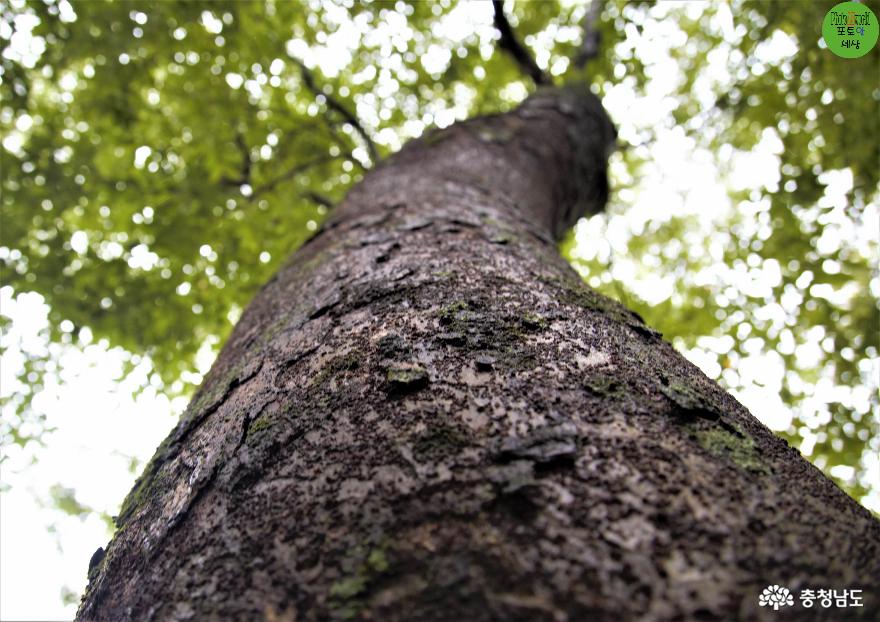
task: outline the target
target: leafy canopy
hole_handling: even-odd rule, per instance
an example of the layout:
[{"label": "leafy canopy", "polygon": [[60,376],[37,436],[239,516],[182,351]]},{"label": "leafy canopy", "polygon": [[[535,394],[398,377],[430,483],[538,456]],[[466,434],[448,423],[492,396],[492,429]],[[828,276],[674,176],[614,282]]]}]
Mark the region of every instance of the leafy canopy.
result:
[{"label": "leafy canopy", "polygon": [[[154,370],[153,384],[172,394],[187,393],[201,378],[192,372],[199,348],[217,348],[257,289],[371,165],[429,126],[512,107],[534,87],[498,45],[489,3],[415,2],[269,2],[12,2],[0,13],[0,122],[3,181],[0,256],[7,293],[38,293],[50,308],[48,342],[79,347],[93,340],[127,350],[130,367],[147,360]],[[866,472],[880,445],[877,423],[878,316],[877,241],[863,232],[877,219],[878,149],[878,48],[859,60],[842,60],[822,48],[822,3],[750,2],[670,4],[607,2],[600,9],[601,54],[582,70],[575,68],[585,9],[581,2],[507,2],[508,18],[539,64],[557,82],[587,79],[600,94],[619,125],[622,147],[611,163],[616,192],[608,213],[584,222],[562,247],[592,285],[634,307],[716,378],[734,390],[765,384],[796,416],[780,425],[787,436],[858,498],[868,494]],[[729,193],[692,209],[643,209],[647,195],[671,196],[654,147],[671,136],[683,147],[677,158],[711,153],[707,165],[725,181],[736,177],[738,157],[753,151],[767,153],[770,179],[757,187],[727,183]],[[24,445],[40,439],[39,415],[29,404],[53,366],[53,348],[28,350],[16,390],[4,394],[3,441]],[[643,118],[627,115],[621,102],[653,101]]]}]

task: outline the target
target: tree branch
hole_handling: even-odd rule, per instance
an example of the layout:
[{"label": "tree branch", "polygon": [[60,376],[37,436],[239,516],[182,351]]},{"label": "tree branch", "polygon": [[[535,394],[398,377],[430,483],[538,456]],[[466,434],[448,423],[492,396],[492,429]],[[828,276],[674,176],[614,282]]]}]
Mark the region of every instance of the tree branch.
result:
[{"label": "tree branch", "polygon": [[552,83],[550,77],[538,65],[528,50],[518,40],[503,10],[503,0],[493,0],[494,18],[494,25],[500,34],[499,47],[510,54],[523,72],[530,76],[536,85],[548,85]]},{"label": "tree branch", "polygon": [[598,23],[604,6],[604,0],[591,0],[590,5],[586,11],[582,23],[583,37],[582,42],[574,61],[575,66],[580,69],[584,67],[587,62],[598,56],[600,50],[601,40],[601,33],[598,27]]},{"label": "tree branch", "polygon": [[[348,149],[350,141],[341,136],[337,130],[333,125],[328,124],[328,130],[338,146],[342,149]],[[364,172],[368,172],[368,167],[363,164],[359,159],[350,156],[349,160]]]},{"label": "tree branch", "polygon": [[310,191],[302,194],[303,197],[308,199],[320,206],[324,206],[329,210],[335,208],[335,203],[327,197],[314,191]]},{"label": "tree branch", "polygon": [[370,154],[370,158],[374,164],[379,162],[380,158],[375,144],[363,126],[355,115],[349,110],[336,98],[323,92],[316,83],[312,72],[303,62],[298,59],[294,58],[293,62],[299,66],[302,75],[303,81],[308,89],[316,96],[320,95],[325,98],[328,108],[340,114],[345,121],[352,126],[365,143]]},{"label": "tree branch", "polygon": [[270,191],[283,182],[289,180],[315,166],[335,160],[340,156],[332,156],[328,154],[306,162],[296,165],[285,172],[267,181],[258,188],[253,189],[252,198]]},{"label": "tree branch", "polygon": [[226,177],[221,178],[221,183],[226,185],[239,186],[251,183],[251,179],[252,163],[250,155],[250,150],[246,143],[241,132],[236,132],[235,143],[242,155],[242,163],[240,173],[237,179]]}]

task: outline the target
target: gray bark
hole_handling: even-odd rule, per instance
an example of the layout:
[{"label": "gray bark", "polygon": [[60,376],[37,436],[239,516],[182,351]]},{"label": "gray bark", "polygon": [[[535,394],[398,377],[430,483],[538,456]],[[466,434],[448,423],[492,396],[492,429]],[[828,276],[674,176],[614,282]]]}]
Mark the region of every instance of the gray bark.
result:
[{"label": "gray bark", "polygon": [[412,143],[365,177],[323,227],[260,292],[241,319],[184,418],[159,450],[121,509],[118,532],[94,570],[78,616],[82,620],[328,620],[583,620],[776,619],[758,605],[758,595],[768,583],[804,587],[862,588],[865,606],[846,615],[876,616],[880,567],[880,524],[627,309],[589,290],[556,251],[555,238],[580,216],[604,208],[606,156],[615,133],[596,99],[586,92],[542,90],[513,112],[454,125]]}]

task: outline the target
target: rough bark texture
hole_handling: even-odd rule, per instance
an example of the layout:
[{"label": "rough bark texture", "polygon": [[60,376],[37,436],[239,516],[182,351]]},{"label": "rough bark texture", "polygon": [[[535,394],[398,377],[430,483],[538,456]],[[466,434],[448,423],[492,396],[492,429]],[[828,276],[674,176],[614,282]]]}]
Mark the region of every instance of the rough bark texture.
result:
[{"label": "rough bark texture", "polygon": [[[181,423],[159,449],[119,513],[119,531],[94,569],[78,618],[85,620],[327,620],[596,620],[751,619],[783,615],[758,607],[758,594],[770,582],[798,588],[862,588],[866,607],[845,614],[877,615],[880,568],[880,524],[628,310],[588,289],[557,253],[554,238],[580,215],[604,206],[606,151],[615,134],[595,97],[572,91],[542,91],[510,114],[464,122],[414,142],[365,178],[324,226],[261,291],[243,317]],[[800,608],[800,615],[828,615],[828,610]]]}]

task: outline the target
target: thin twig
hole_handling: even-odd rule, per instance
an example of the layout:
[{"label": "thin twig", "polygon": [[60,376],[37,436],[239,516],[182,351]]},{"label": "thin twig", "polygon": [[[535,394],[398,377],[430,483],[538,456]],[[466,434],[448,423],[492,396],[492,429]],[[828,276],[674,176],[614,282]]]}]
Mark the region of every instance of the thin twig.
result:
[{"label": "thin twig", "polygon": [[235,143],[242,155],[242,163],[239,177],[235,179],[224,177],[220,180],[224,185],[240,186],[251,183],[251,177],[252,163],[250,155],[250,150],[246,143],[241,132],[236,132]]},{"label": "thin twig", "polygon": [[599,54],[601,42],[601,32],[598,26],[600,16],[604,7],[604,0],[591,0],[590,5],[586,11],[582,23],[583,37],[582,42],[574,61],[576,67],[580,69],[584,67],[587,62],[597,57]]},{"label": "thin twig", "polygon": [[328,108],[337,112],[343,117],[344,121],[351,125],[365,143],[369,152],[371,161],[375,164],[379,162],[380,158],[375,144],[363,126],[355,115],[349,110],[337,99],[331,95],[326,94],[316,83],[312,72],[303,62],[298,59],[292,59],[299,66],[305,85],[316,97],[320,95],[324,97]]},{"label": "thin twig", "polygon": [[[342,149],[347,149],[349,146],[349,141],[340,134],[332,124],[328,124],[327,129],[337,145]],[[350,160],[365,173],[370,169],[366,166],[358,159],[351,156]]]},{"label": "thin twig", "polygon": [[510,54],[523,72],[530,76],[536,85],[546,85],[551,84],[551,79],[538,65],[528,50],[518,40],[513,29],[504,13],[503,6],[503,0],[493,0],[494,18],[494,26],[500,33],[499,47]]},{"label": "thin twig", "polygon": [[303,163],[298,164],[285,172],[271,179],[259,187],[253,190],[252,197],[267,193],[273,189],[279,184],[293,178],[297,175],[306,171],[315,166],[333,161],[341,156],[332,156],[328,154]]},{"label": "thin twig", "polygon": [[335,208],[335,203],[327,197],[318,193],[313,191],[305,192],[302,196],[308,199],[321,206],[325,206],[328,210]]}]

